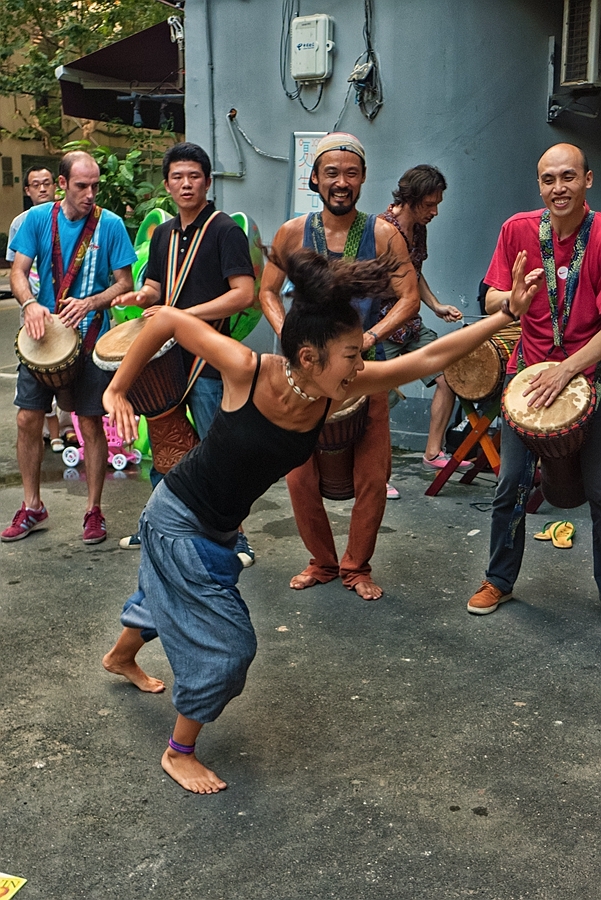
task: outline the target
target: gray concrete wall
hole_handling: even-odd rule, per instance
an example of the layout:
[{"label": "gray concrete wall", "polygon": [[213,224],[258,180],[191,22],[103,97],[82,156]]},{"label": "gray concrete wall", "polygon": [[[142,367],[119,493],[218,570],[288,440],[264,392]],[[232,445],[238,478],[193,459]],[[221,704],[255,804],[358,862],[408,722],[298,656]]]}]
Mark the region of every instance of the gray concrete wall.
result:
[{"label": "gray concrete wall", "polygon": [[[439,216],[429,228],[429,253],[423,272],[441,301],[453,303],[469,314],[475,314],[478,283],[486,271],[502,220],[519,210],[537,207],[539,200],[535,174],[536,160],[548,145],[564,139],[581,144],[588,153],[593,167],[601,171],[601,147],[598,122],[565,112],[553,125],[546,124],[548,37],[561,34],[562,1],[556,0],[378,0],[374,4],[373,39],[381,64],[385,103],[375,121],[369,124],[351,99],[339,127],[357,134],[367,148],[368,174],[359,207],[371,212],[384,210],[399,175],[408,167],[424,161],[440,167],[450,183]],[[230,108],[236,107],[241,125],[258,147],[275,155],[288,156],[291,131],[331,131],[342,109],[354,61],[364,49],[362,0],[325,0],[316,4],[301,3],[301,15],[320,11],[335,17],[335,67],[316,112],[310,113],[285,96],[279,80],[279,50],[282,4],[277,0],[186,0],[186,97],[187,137],[204,145],[213,154],[215,170],[237,170],[238,156],[225,119]],[[218,206],[228,211],[243,209],[257,221],[264,240],[269,242],[285,217],[288,165],[260,156],[242,144],[247,173],[244,179],[216,179],[215,194]],[[421,448],[428,423],[428,391],[418,383],[406,387],[409,403],[398,405],[392,417],[395,444]],[[210,123],[207,17],[212,35],[215,113],[214,137]],[[440,333],[450,328],[425,310],[424,321]],[[591,205],[599,209],[601,179],[591,192]],[[270,347],[269,331],[262,329],[258,334],[262,347]]]}]

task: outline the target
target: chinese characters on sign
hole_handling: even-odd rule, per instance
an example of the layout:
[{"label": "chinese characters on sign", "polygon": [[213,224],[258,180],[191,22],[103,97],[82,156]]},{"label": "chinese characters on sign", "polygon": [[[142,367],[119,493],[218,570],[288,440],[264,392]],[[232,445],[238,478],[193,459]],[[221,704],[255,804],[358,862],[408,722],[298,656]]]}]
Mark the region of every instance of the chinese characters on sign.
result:
[{"label": "chinese characters on sign", "polygon": [[287,218],[294,218],[312,212],[319,211],[322,207],[322,202],[318,194],[309,189],[309,180],[314,160],[315,149],[320,139],[325,136],[325,132],[293,132],[291,143]]}]

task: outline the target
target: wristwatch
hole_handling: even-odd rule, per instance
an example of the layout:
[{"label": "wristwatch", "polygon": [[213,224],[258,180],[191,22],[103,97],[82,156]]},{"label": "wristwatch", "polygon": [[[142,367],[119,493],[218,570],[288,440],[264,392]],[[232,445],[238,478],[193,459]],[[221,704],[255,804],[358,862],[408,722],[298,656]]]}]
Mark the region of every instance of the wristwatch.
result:
[{"label": "wristwatch", "polygon": [[510,308],[509,303],[509,299],[505,298],[502,302],[500,307],[500,311],[506,315],[512,318],[514,322],[519,322],[520,316],[513,313]]}]

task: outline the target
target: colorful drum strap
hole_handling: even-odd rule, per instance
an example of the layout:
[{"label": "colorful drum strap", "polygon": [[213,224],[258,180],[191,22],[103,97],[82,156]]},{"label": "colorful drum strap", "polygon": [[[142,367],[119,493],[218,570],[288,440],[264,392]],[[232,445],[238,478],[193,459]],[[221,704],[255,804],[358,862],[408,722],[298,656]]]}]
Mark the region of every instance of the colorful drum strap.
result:
[{"label": "colorful drum strap", "polygon": [[197,229],[189,245],[181,266],[178,271],[177,264],[179,254],[180,232],[174,228],[171,233],[169,245],[166,278],[166,304],[171,306],[175,305],[198,252],[201,243],[210,224],[220,212],[215,210],[200,229]]},{"label": "colorful drum strap", "polygon": [[[363,234],[368,217],[367,213],[357,211],[357,214],[348,232],[343,253],[343,258],[354,259],[356,257]],[[310,226],[311,228],[311,238],[314,250],[321,255],[328,258],[328,251],[323,220],[321,212],[312,214]]]},{"label": "colorful drum strap", "polygon": [[[174,228],[171,233],[168,251],[166,278],[166,305],[175,306],[187,277],[191,269],[203,239],[209,226],[220,212],[215,209],[201,228],[197,229],[189,245],[179,270],[177,264],[179,254],[180,232]],[[180,403],[184,400],[191,390],[205,365],[207,361],[196,355],[189,373],[186,389]],[[173,412],[173,408],[171,408],[154,418],[159,418]],[[217,331],[221,328],[224,318],[217,323]]]},{"label": "colorful drum strap", "polygon": [[[81,268],[93,236],[100,221],[102,210],[100,206],[94,205],[89,213],[72,255],[66,274],[64,271],[58,223],[58,218],[61,205],[61,201],[56,201],[53,206],[51,227],[52,253],[52,272],[55,301],[55,313],[58,314]],[[87,330],[83,343],[84,352],[90,352],[95,343],[103,321],[103,311],[98,311],[94,316]]]}]

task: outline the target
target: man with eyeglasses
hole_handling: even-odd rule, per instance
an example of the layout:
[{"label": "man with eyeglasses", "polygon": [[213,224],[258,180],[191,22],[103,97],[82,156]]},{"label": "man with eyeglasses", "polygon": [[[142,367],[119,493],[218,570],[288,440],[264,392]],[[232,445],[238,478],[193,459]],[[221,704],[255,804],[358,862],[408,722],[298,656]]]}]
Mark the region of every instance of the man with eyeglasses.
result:
[{"label": "man with eyeglasses", "polygon": [[[32,165],[25,173],[23,183],[25,195],[30,198],[33,207],[54,201],[56,189],[55,177],[49,169],[40,165]],[[60,435],[61,429],[72,431],[72,422],[69,414],[57,409],[55,400],[52,412],[46,416],[44,435],[49,437],[52,452],[61,452],[64,448],[64,442]],[[28,208],[13,219],[10,226],[6,255],[7,261],[12,264],[16,253],[9,247],[29,212]],[[33,298],[38,296],[39,290],[39,277],[35,259],[29,274],[29,282]],[[24,316],[21,312],[20,325],[24,324]]]},{"label": "man with eyeglasses", "polygon": [[[26,196],[30,198],[34,207],[44,203],[54,201],[56,188],[54,175],[48,168],[38,165],[33,165],[25,172],[23,185]],[[28,214],[29,208],[14,218],[10,225],[6,255],[6,260],[12,264],[16,252],[10,249],[13,240]],[[33,262],[29,275],[29,279],[32,295],[37,298],[39,291],[39,278],[35,261]]]}]

